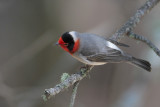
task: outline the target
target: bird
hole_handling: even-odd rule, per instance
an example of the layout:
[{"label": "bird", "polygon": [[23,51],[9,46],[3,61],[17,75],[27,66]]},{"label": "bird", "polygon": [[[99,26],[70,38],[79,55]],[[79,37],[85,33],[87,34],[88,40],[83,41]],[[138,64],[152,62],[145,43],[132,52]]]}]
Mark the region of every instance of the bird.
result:
[{"label": "bird", "polygon": [[115,63],[126,62],[132,64],[145,70],[150,72],[151,70],[151,64],[147,61],[142,59],[136,58],[120,49],[118,46],[118,45],[128,47],[128,45],[121,43],[115,41],[114,43],[113,40],[107,39],[101,36],[95,34],[87,33],[81,33],[74,31],[68,31],[70,32],[65,32],[65,33],[61,35],[57,43],[56,44],[58,45],[66,51],[73,57],[83,63],[87,65],[95,65],[93,66],[99,65],[103,65],[109,63]]}]

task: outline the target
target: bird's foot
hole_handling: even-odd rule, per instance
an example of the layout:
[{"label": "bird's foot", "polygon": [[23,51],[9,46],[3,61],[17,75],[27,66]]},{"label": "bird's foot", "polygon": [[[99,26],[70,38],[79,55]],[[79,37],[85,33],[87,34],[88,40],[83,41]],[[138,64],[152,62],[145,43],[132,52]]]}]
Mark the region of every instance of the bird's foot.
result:
[{"label": "bird's foot", "polygon": [[89,71],[88,73],[89,69],[90,71],[91,65],[84,65],[86,66],[82,66],[80,69],[82,75],[85,75],[90,78]]}]

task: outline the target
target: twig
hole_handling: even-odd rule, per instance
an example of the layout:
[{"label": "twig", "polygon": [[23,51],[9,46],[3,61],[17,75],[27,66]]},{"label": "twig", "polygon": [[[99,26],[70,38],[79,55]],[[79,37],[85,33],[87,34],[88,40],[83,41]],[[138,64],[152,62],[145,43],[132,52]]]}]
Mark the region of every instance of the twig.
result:
[{"label": "twig", "polygon": [[[119,41],[123,36],[129,34],[131,31],[132,33],[133,28],[139,23],[143,16],[153,8],[160,0],[148,0],[142,7],[138,9],[134,16],[129,19],[114,35],[109,39],[111,39],[115,41]],[[55,88],[45,89],[45,92],[43,96],[44,100],[46,100],[62,91],[65,89],[69,88],[71,86],[78,81],[81,81],[93,67],[94,66],[91,66],[86,69],[85,68],[80,70],[81,71],[75,74],[73,74],[59,84],[54,87]],[[147,38],[144,42],[148,44],[149,46],[153,48],[154,46],[154,51],[158,49],[159,48],[155,48],[155,47],[151,42],[147,42]],[[138,40],[142,40],[143,41],[142,39],[138,39]],[[139,37],[137,36],[139,35],[135,36],[135,37]],[[159,52],[159,51],[160,50],[156,51]]]},{"label": "twig", "polygon": [[78,81],[74,84],[73,89],[72,96],[71,97],[70,106],[68,107],[74,107],[75,100],[77,92],[78,87],[79,85],[79,81]]},{"label": "twig", "polygon": [[147,2],[142,6],[138,9],[134,16],[133,16],[119,29],[116,33],[112,35],[111,39],[118,41],[126,34],[133,30],[134,26],[135,28],[136,26],[147,12],[149,13],[149,12],[160,0],[147,0]]},{"label": "twig", "polygon": [[131,31],[132,32],[130,32],[126,35],[129,36],[129,37],[143,42],[147,44],[150,48],[154,50],[155,53],[159,56],[160,56],[160,50],[149,40],[143,36],[136,34]]},{"label": "twig", "polygon": [[42,96],[44,100],[45,101],[49,99],[53,96],[54,96],[65,89],[69,88],[71,86],[78,81],[82,80],[85,76],[86,77],[89,72],[94,66],[89,66],[85,68],[81,68],[80,72],[79,72],[75,74],[73,74],[67,78],[59,84],[57,84],[54,88],[46,89],[45,90],[44,95],[42,95]]},{"label": "twig", "polygon": [[131,17],[117,32],[113,35],[112,36],[110,39],[113,40],[118,41],[125,35],[127,36],[143,42],[147,44],[150,48],[154,50],[155,53],[159,56],[160,56],[160,51],[151,41],[144,37],[140,35],[138,35],[132,32],[133,28],[136,27],[136,26],[147,12],[149,12],[160,0],[148,0],[143,6],[138,9],[134,16]]}]

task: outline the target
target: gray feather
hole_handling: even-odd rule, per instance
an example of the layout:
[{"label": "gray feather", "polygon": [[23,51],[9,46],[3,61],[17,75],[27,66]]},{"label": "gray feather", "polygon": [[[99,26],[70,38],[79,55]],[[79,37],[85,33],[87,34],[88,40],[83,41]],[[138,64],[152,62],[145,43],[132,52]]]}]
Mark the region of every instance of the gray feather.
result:
[{"label": "gray feather", "polygon": [[122,43],[116,41],[112,39],[107,39],[109,38],[105,39],[115,44],[116,45],[122,46],[125,47],[131,47],[129,45]]},{"label": "gray feather", "polygon": [[[80,46],[78,51],[73,54],[73,58],[74,57],[80,61],[87,64],[92,65],[100,65],[104,64],[108,62],[115,62],[113,63],[120,62],[129,62],[148,71],[152,70],[151,69],[151,66],[149,62],[141,59],[138,59],[129,55],[124,52],[114,44],[112,42],[108,41],[104,38],[100,36],[98,36],[94,34],[81,33],[75,32],[77,37],[80,38]],[[119,44],[117,45],[126,46],[127,48],[127,45],[120,43],[116,42]]]},{"label": "gray feather", "polygon": [[119,62],[123,60],[124,58],[121,52],[114,49],[111,50],[107,52],[107,54],[105,53],[101,53],[93,55],[87,56],[86,55],[87,59],[87,60],[97,62]]},{"label": "gray feather", "polygon": [[120,62],[124,60],[125,60],[125,55],[121,49],[117,47],[117,46],[103,38],[103,37],[95,35],[96,34],[89,34],[85,33],[81,34],[79,32],[78,36],[80,39],[80,44],[84,44],[82,45],[80,45],[79,51],[76,53],[80,53],[81,55],[86,57],[88,61],[101,62]]}]

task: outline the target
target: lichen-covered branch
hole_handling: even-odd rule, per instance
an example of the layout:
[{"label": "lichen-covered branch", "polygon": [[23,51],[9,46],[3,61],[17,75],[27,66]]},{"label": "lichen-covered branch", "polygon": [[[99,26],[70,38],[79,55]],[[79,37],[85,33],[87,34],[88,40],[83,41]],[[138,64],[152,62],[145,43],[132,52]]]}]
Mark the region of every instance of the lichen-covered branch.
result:
[{"label": "lichen-covered branch", "polygon": [[137,23],[138,24],[145,14],[149,12],[160,0],[147,0],[147,1],[144,5],[140,7],[134,15],[135,16],[130,17],[130,19],[123,25],[122,26],[116,33],[112,35],[111,39],[118,41],[125,35],[131,31],[132,31],[135,26],[136,28]]},{"label": "lichen-covered branch", "polygon": [[[118,41],[125,35],[127,36],[143,42],[147,44],[159,57],[160,55],[160,50],[149,40],[143,36],[135,34],[136,33],[132,33],[134,32],[132,31],[135,26],[136,28],[136,26],[147,12],[149,12],[160,0],[148,0],[145,4],[138,9],[134,16],[131,17],[118,31],[114,34],[113,35],[110,39],[114,41]],[[116,45],[116,42],[115,43]]]},{"label": "lichen-covered branch", "polygon": [[86,77],[89,72],[93,67],[94,66],[86,66],[88,67],[84,67],[80,69],[80,72],[73,74],[72,75],[67,77],[65,80],[61,81],[61,83],[56,85],[55,87],[49,89],[45,89],[44,95],[42,95],[42,96],[45,101],[49,99],[50,99],[50,97],[55,95],[64,90],[65,89],[69,88],[71,86],[76,83],[76,82],[81,80],[85,77]]},{"label": "lichen-covered branch", "polygon": [[143,36],[136,34],[131,31],[132,32],[130,32],[126,35],[129,36],[129,37],[143,42],[147,44],[150,48],[154,50],[155,53],[159,56],[160,56],[160,50],[149,40]]},{"label": "lichen-covered branch", "polygon": [[71,98],[70,105],[69,107],[74,107],[75,100],[77,92],[78,87],[79,85],[79,81],[75,82],[77,83],[74,83],[72,94]]},{"label": "lichen-covered branch", "polygon": [[[109,39],[113,41],[111,42],[118,41],[125,35],[126,35],[133,38],[140,40],[148,44],[157,54],[158,56],[159,54],[159,52],[158,48],[155,47],[150,41],[143,37],[138,35],[136,35],[133,33],[132,32],[133,28],[139,23],[143,16],[153,8],[160,0],[148,0],[143,6],[138,9],[134,16],[129,19],[114,35]],[[68,88],[71,86],[73,86],[77,81],[81,81],[84,77],[86,77],[88,73],[93,67],[94,66],[88,66],[88,67],[81,69],[79,73],[73,74],[69,76],[62,81],[60,82],[62,83],[58,84],[54,87],[49,89],[45,89],[44,95],[42,95],[43,99],[46,100],[50,98],[50,97],[55,95]],[[114,42],[117,43],[119,42]]]}]

